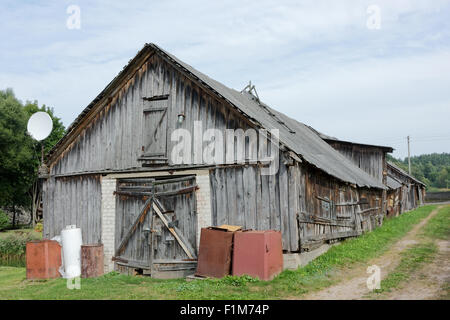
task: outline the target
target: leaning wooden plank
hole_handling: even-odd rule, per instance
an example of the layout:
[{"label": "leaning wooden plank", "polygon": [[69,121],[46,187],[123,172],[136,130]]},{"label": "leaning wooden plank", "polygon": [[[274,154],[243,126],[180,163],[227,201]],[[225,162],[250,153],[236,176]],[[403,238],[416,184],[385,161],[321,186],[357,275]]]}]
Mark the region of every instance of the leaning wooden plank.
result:
[{"label": "leaning wooden plank", "polygon": [[138,216],[135,220],[132,226],[127,233],[120,244],[115,253],[115,256],[119,256],[122,252],[125,247],[125,244],[130,240],[131,236],[136,229],[140,222],[143,222],[147,213],[149,208],[152,201],[152,198],[148,198],[150,199],[147,199],[141,211]]},{"label": "leaning wooden plank", "polygon": [[172,234],[190,259],[195,259],[196,257],[192,248],[186,240],[178,228],[174,227],[169,227],[169,224],[165,216],[163,215],[161,205],[158,200],[154,199],[156,200],[153,203],[153,208],[158,216],[164,224]]}]

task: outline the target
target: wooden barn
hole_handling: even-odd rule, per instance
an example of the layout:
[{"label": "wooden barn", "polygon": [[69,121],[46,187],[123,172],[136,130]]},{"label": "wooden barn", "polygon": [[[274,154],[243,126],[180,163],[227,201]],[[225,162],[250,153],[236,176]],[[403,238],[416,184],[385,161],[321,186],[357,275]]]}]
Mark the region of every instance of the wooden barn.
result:
[{"label": "wooden barn", "polygon": [[402,213],[413,209],[423,204],[425,196],[425,184],[411,176],[398,167],[387,161],[386,155],[393,152],[393,148],[385,146],[371,145],[345,141],[326,135],[311,128],[325,141],[360,168],[386,185],[387,189],[383,195],[383,212],[388,217],[396,216]]},{"label": "wooden barn", "polygon": [[85,109],[69,127],[67,133],[47,156],[48,176],[43,186],[44,238],[50,238],[59,234],[66,225],[75,224],[82,229],[83,243],[104,243],[105,271],[139,270],[154,277],[184,276],[195,268],[200,229],[212,225],[230,224],[258,230],[273,229],[281,231],[284,253],[299,253],[310,250],[324,243],[358,235],[382,224],[386,188],[381,163],[371,163],[372,168],[359,167],[327,143],[310,128],[262,103],[252,85],[241,91],[233,90],[201,73],[153,44],[147,44]]},{"label": "wooden barn", "polygon": [[389,187],[388,194],[389,204],[391,208],[389,214],[394,216],[413,209],[424,204],[426,186],[424,183],[413,177],[397,166],[390,162],[387,163],[388,182],[387,186]]}]

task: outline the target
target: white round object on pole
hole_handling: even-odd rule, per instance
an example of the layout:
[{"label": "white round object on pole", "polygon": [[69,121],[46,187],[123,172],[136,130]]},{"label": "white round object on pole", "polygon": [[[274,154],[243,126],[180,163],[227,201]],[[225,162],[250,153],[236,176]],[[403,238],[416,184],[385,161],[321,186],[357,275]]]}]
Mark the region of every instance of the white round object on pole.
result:
[{"label": "white round object on pole", "polygon": [[52,130],[53,126],[53,122],[49,114],[45,112],[40,111],[33,114],[28,121],[27,128],[28,132],[34,139],[39,141],[43,140],[49,136]]},{"label": "white round object on pole", "polygon": [[73,278],[81,276],[81,252],[82,238],[81,229],[76,227],[75,225],[70,225],[61,231],[61,238],[63,253],[63,259],[65,272],[64,273],[64,278]]}]

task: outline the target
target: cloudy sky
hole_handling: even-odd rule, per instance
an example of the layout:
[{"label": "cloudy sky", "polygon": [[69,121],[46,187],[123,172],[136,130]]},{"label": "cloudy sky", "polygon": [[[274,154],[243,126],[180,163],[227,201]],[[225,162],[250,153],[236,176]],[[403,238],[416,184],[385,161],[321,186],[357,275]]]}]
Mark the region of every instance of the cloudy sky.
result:
[{"label": "cloudy sky", "polygon": [[[78,115],[146,43],[153,42],[204,73],[230,87],[240,90],[251,80],[256,86],[260,98],[273,107],[325,133],[342,139],[374,144],[389,145],[395,148],[394,157],[407,156],[406,136],[411,135],[411,151],[413,155],[435,152],[450,152],[450,1],[433,0],[413,1],[402,0],[344,1],[177,1],[20,1],[1,0],[0,8],[0,89],[12,88],[21,101],[34,100],[52,107],[67,127]],[[68,28],[74,26],[74,12],[67,9],[74,4],[80,9],[80,28]]]}]

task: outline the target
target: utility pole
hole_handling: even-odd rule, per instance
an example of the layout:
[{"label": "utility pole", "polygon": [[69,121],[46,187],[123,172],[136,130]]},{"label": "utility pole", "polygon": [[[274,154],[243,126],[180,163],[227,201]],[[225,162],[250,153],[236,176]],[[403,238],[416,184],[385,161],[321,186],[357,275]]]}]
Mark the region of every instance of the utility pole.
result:
[{"label": "utility pole", "polygon": [[409,173],[411,176],[411,169],[410,154],[410,137],[408,134],[407,138],[408,148],[408,167]]}]

